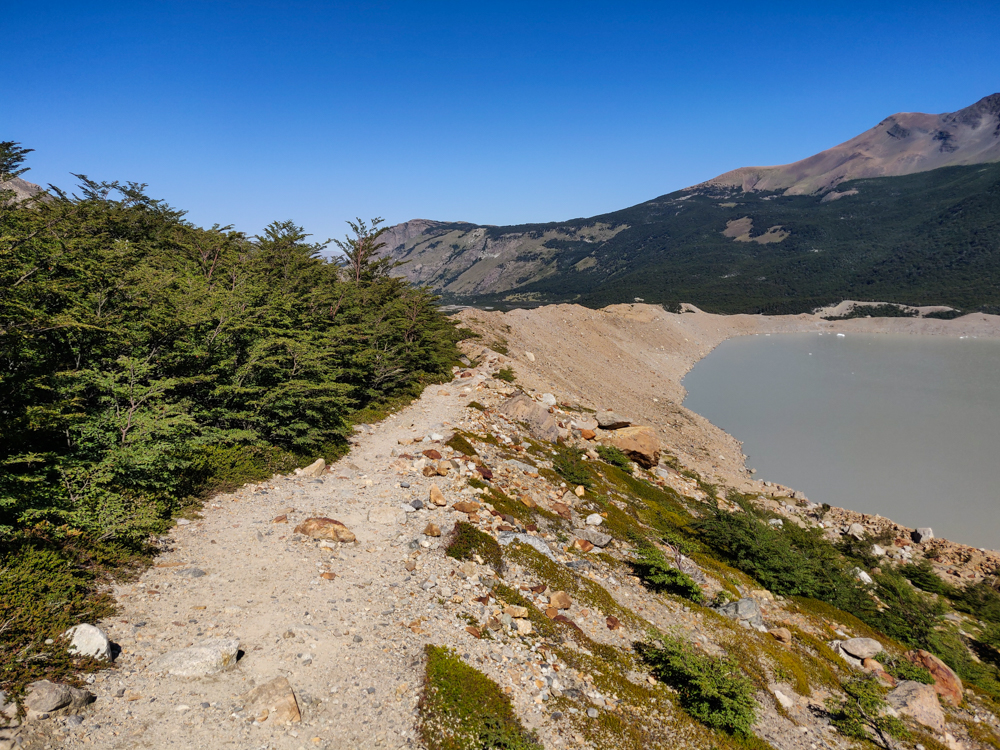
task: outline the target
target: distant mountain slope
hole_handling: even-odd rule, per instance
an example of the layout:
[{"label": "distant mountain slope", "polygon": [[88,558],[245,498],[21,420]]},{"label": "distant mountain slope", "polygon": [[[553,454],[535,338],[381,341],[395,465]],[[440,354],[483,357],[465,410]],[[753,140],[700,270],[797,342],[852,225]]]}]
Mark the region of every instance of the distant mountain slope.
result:
[{"label": "distant mountain slope", "polygon": [[30,197],[43,190],[40,186],[17,177],[4,182],[0,182],[0,190],[10,190],[14,192],[18,202]]},{"label": "distant mountain slope", "polygon": [[898,113],[887,118],[871,129],[842,144],[797,162],[774,167],[745,167],[728,172],[703,184],[736,186],[746,190],[783,190],[790,194],[807,194],[830,189],[847,180],[870,177],[906,175],[947,166],[978,164],[1000,161],[1000,92],[956,112],[937,115],[918,113]]},{"label": "distant mountain slope", "polygon": [[[716,312],[800,312],[847,298],[887,300],[910,304],[939,304],[972,309],[1000,307],[1000,163],[1000,126],[1000,95],[994,95],[951,115],[896,115],[854,140],[791,166],[740,170],[611,214],[563,222],[503,227],[415,220],[392,228],[386,235],[386,253],[406,263],[396,273],[438,290],[449,302],[520,306],[567,300],[594,306],[642,299],[667,305],[685,301]],[[901,176],[855,178],[866,171],[897,171]],[[949,160],[973,163],[965,166],[940,166]]]}]

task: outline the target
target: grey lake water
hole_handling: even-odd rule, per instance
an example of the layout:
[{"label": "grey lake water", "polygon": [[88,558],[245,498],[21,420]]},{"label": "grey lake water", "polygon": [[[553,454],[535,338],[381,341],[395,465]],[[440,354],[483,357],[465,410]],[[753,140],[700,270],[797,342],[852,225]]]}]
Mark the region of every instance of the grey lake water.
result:
[{"label": "grey lake water", "polygon": [[743,442],[748,466],[757,469],[756,478],[773,481],[803,491],[810,500],[883,516],[910,527],[932,526],[936,535],[977,547],[1000,550],[1000,341],[938,336],[798,333],[748,336],[726,341],[693,368],[683,381],[688,393],[684,404]]}]

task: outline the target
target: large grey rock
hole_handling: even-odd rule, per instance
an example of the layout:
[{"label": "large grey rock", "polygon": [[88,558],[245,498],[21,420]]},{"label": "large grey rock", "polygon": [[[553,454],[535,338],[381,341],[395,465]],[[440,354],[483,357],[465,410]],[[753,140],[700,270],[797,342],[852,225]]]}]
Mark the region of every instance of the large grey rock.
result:
[{"label": "large grey rock", "polygon": [[74,688],[67,685],[52,682],[48,680],[42,680],[31,683],[27,686],[26,693],[23,703],[28,719],[43,718],[47,715],[57,713],[61,715],[78,710],[93,700],[93,695],[87,691]]},{"label": "large grey rock", "polygon": [[512,421],[525,423],[532,435],[538,439],[550,442],[556,442],[559,437],[559,425],[545,407],[535,402],[521,391],[507,399],[499,405],[498,411]]},{"label": "large grey rock", "polygon": [[869,638],[854,638],[840,642],[840,647],[846,652],[857,659],[862,660],[875,657],[883,650],[881,644],[876,640]]},{"label": "large grey rock", "polygon": [[105,661],[111,661],[111,643],[108,637],[102,629],[96,626],[84,623],[74,626],[63,633],[63,637],[70,639],[69,652]]},{"label": "large grey rock", "polygon": [[762,627],[764,623],[762,614],[758,604],[753,599],[745,598],[718,607],[716,611],[725,616],[738,622],[745,623],[754,628]]},{"label": "large grey rock", "polygon": [[236,664],[240,641],[237,639],[216,638],[203,641],[197,645],[168,652],[151,663],[148,669],[153,672],[164,673],[181,677],[195,677],[211,675],[222,671]]},{"label": "large grey rock", "polygon": [[917,543],[925,542],[934,539],[934,534],[932,528],[928,527],[916,529],[911,535],[912,539]]},{"label": "large grey rock", "polygon": [[859,540],[864,539],[865,535],[865,528],[861,524],[857,523],[852,523],[848,529],[847,534]]},{"label": "large grey rock", "polygon": [[498,536],[498,540],[499,544],[505,546],[514,542],[518,542],[526,544],[532,547],[550,559],[556,561],[555,557],[548,545],[540,538],[525,533],[505,532],[501,532]]},{"label": "large grey rock", "polygon": [[535,467],[523,462],[511,459],[505,462],[509,467],[517,471],[528,473],[537,473],[538,469]]},{"label": "large grey rock", "polygon": [[583,430],[585,429],[595,431],[599,426],[596,417],[589,415],[574,415],[570,422],[570,427],[577,430]]},{"label": "large grey rock", "polygon": [[599,531],[595,528],[589,527],[577,532],[578,536],[589,541],[596,546],[602,548],[606,547],[614,538],[610,535]]},{"label": "large grey rock", "polygon": [[886,702],[900,713],[910,716],[917,722],[938,732],[943,732],[945,725],[945,717],[936,693],[932,686],[913,681],[901,681],[897,687],[886,696]]},{"label": "large grey rock", "polygon": [[607,430],[613,430],[622,429],[628,427],[632,424],[631,420],[620,417],[610,410],[597,411],[596,417],[599,428]]}]

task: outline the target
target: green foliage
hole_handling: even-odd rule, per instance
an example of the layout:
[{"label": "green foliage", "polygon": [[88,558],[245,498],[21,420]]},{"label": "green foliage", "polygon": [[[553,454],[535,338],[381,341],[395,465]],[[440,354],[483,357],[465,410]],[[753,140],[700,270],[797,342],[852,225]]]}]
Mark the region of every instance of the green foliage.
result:
[{"label": "green foliage", "polygon": [[899,567],[900,573],[917,587],[928,592],[947,596],[954,589],[934,571],[931,562],[925,558],[916,563],[908,563]]},{"label": "green foliage", "polygon": [[583,451],[569,447],[558,447],[556,456],[552,459],[554,471],[570,485],[581,485],[588,488],[592,486],[593,479],[586,462],[582,460]]},{"label": "green foliage", "polygon": [[467,439],[461,433],[456,432],[445,444],[457,452],[467,457],[472,457],[478,455],[475,449]]},{"label": "green foliage", "polygon": [[505,382],[512,383],[516,381],[516,376],[512,368],[502,368],[493,374],[493,378],[501,380]]},{"label": "green foliage", "polygon": [[631,474],[631,459],[621,450],[613,446],[597,446],[596,451],[602,460]]},{"label": "green foliage", "polygon": [[925,684],[934,684],[934,678],[930,671],[904,658],[889,656],[887,659],[883,654],[883,664],[887,673],[900,680],[913,681]]},{"label": "green foliage", "polygon": [[831,716],[831,724],[847,737],[860,740],[876,740],[884,747],[891,750],[894,746],[889,738],[904,739],[909,738],[909,733],[902,721],[895,717],[882,714],[887,704],[884,699],[884,689],[873,674],[850,681],[843,686],[847,696],[843,701],[831,699],[828,706]]},{"label": "green foliage", "polygon": [[480,403],[476,401],[473,401],[466,405],[468,408],[472,408],[481,411],[485,411],[485,407]]},{"label": "green foliage", "polygon": [[9,141],[0,142],[0,182],[8,181],[27,172],[30,168],[19,166],[24,162],[26,155],[35,150],[23,148],[20,143]]},{"label": "green foliage", "polygon": [[757,704],[753,696],[754,688],[752,681],[740,668],[736,661],[728,657],[714,657],[696,651],[686,643],[670,637],[663,637],[663,648],[647,646],[640,648],[642,655],[658,678],[678,691],[681,705],[690,715],[710,727],[741,737],[750,737],[752,727],[756,719]]},{"label": "green foliage", "polygon": [[446,547],[446,554],[454,559],[463,560],[471,560],[476,553],[495,570],[501,570],[502,564],[502,554],[498,542],[491,536],[483,532],[466,522],[458,521],[449,537]]},{"label": "green foliage", "polygon": [[424,745],[431,750],[541,750],[541,746],[533,735],[527,732],[517,718],[510,700],[490,678],[468,665],[453,651],[445,647],[426,645],[425,652],[427,660],[425,681],[418,707],[420,732]]},{"label": "green foliage", "polygon": [[655,591],[663,591],[680,596],[700,604],[705,600],[703,593],[697,583],[688,575],[668,562],[661,550],[651,544],[642,544],[636,550],[636,558],[631,564],[634,572],[643,582],[647,586]]}]

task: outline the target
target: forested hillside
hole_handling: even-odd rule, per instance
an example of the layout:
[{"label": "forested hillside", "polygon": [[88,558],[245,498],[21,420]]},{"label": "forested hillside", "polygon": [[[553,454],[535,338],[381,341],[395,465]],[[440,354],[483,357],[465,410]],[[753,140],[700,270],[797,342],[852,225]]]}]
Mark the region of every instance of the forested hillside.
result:
[{"label": "forested hillside", "polygon": [[845,299],[886,301],[916,305],[946,305],[967,310],[995,311],[1000,305],[1000,164],[949,167],[905,176],[862,179],[839,184],[835,191],[809,195],[786,195],[780,191],[744,192],[741,188],[706,184],[666,195],[630,208],[600,216],[557,223],[502,227],[436,223],[390,248],[393,259],[407,261],[398,272],[434,287],[452,302],[507,307],[571,301],[593,307],[635,300],[672,305],[686,301],[712,312],[798,313]]},{"label": "forested hillside", "polygon": [[[424,384],[450,377],[458,336],[429,293],[388,275],[388,266],[371,258],[378,232],[361,222],[347,242],[348,268],[328,259],[291,220],[272,223],[261,236],[251,237],[227,227],[200,228],[183,219],[185,213],[147,195],[142,185],[96,182],[80,175],[77,195],[52,189],[23,201],[7,190],[0,197],[0,566],[0,629],[6,642],[0,662],[0,684],[58,670],[65,656],[37,654],[42,642],[82,619],[92,621],[110,605],[99,596],[89,596],[99,578],[146,552],[149,535],[168,528],[171,517],[211,489],[263,477],[324,455],[328,459],[343,452],[353,421],[418,392]],[[27,151],[10,142],[0,144],[0,181],[17,175]]]}]

